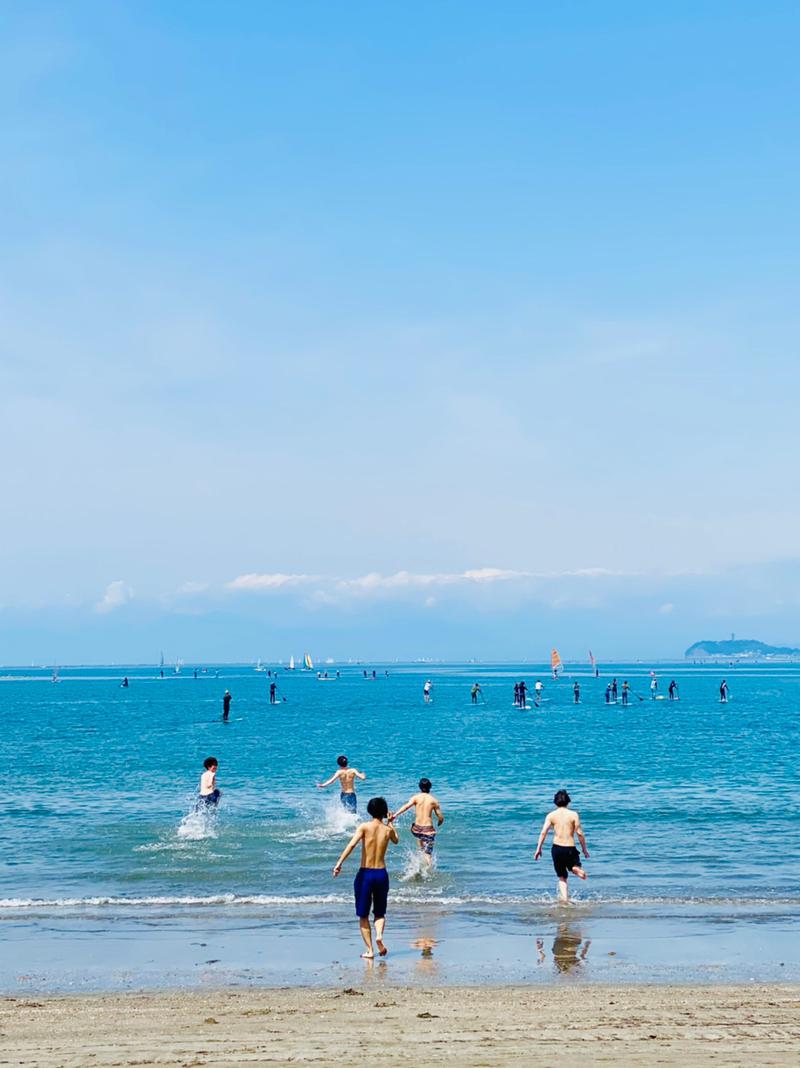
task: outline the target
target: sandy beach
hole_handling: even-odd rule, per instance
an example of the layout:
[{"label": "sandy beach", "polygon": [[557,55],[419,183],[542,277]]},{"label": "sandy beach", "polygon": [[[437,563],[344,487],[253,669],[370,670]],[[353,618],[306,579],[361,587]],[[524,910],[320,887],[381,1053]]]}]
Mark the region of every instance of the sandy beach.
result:
[{"label": "sandy beach", "polygon": [[630,1065],[796,1065],[800,1038],[800,986],[594,986],[515,988],[382,988],[378,985],[370,989],[279,989],[193,993],[94,995],[39,998],[4,998],[0,1004],[0,1064],[32,1068],[76,1068],[86,1066],[182,1066],[304,1063],[329,1064],[342,1058],[355,1064],[446,1063],[459,1066],[611,1063]]}]

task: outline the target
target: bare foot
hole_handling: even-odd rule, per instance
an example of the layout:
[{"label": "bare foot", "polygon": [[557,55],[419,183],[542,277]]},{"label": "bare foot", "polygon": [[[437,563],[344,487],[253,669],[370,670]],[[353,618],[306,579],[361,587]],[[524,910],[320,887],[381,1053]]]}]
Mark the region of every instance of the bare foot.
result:
[{"label": "bare foot", "polygon": [[374,960],[374,953],[370,951],[360,954],[361,958],[367,960]]},{"label": "bare foot", "polygon": [[382,957],[387,956],[388,950],[382,941],[383,940],[377,939],[376,941],[379,954]]},{"label": "bare foot", "polygon": [[588,877],[587,873],[581,868],[576,867],[572,869],[572,873],[581,879],[585,881]]}]

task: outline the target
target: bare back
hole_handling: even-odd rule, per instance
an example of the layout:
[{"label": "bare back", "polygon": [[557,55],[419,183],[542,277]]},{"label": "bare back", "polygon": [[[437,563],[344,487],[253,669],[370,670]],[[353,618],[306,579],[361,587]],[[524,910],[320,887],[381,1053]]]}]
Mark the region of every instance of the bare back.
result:
[{"label": "bare back", "polygon": [[426,827],[433,825],[433,814],[441,815],[438,800],[429,793],[417,793],[412,799],[414,806],[414,821],[417,825]]},{"label": "bare back", "polygon": [[337,774],[341,787],[341,792],[347,794],[355,792],[354,787],[354,782],[356,775],[356,770],[351,768],[341,769]]},{"label": "bare back", "polygon": [[575,835],[580,825],[580,818],[577,812],[566,808],[557,808],[548,815],[547,820],[553,829],[554,835],[553,841],[555,845],[575,847]]},{"label": "bare back", "polygon": [[389,841],[397,841],[397,835],[395,829],[375,819],[362,825],[359,829],[361,838],[361,868],[381,869],[385,868],[385,857]]}]

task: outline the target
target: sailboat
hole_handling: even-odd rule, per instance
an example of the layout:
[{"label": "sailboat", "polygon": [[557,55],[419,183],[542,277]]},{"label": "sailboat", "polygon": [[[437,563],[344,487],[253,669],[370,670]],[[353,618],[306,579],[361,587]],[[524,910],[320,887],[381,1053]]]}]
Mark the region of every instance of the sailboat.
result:
[{"label": "sailboat", "polygon": [[563,663],[557,650],[553,648],[551,655],[551,666],[553,678],[557,680],[558,676],[559,670],[563,669]]},{"label": "sailboat", "polygon": [[307,651],[304,655],[304,665],[306,670],[313,670],[313,663],[309,653]]},{"label": "sailboat", "polygon": [[294,655],[290,656],[290,662],[289,660],[288,670],[295,670],[295,661],[293,656]]},{"label": "sailboat", "polygon": [[261,672],[265,671],[265,668],[263,667],[261,659],[259,658],[256,665],[255,670],[257,672]]},{"label": "sailboat", "polygon": [[592,670],[595,677],[598,677],[599,674],[596,660],[591,650],[589,650],[589,659]]}]

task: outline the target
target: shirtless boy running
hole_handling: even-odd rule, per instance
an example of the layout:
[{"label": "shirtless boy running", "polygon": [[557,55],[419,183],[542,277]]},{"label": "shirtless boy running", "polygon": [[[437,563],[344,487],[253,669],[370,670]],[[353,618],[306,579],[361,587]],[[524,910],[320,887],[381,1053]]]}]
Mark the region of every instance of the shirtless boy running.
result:
[{"label": "shirtless boy running", "polygon": [[541,859],[543,844],[550,830],[555,833],[551,851],[555,871],[559,881],[558,895],[562,902],[568,902],[567,878],[570,872],[584,881],[588,875],[582,870],[579,853],[575,845],[575,836],[579,840],[585,858],[590,858],[578,812],[568,808],[571,800],[566,790],[559,790],[554,797],[556,808],[547,815],[538,840],[534,861]]},{"label": "shirtless boy running", "polygon": [[342,754],[337,759],[339,770],[326,781],[317,785],[317,789],[323,789],[338,781],[340,785],[340,802],[347,811],[353,814],[357,813],[357,797],[355,792],[354,783],[355,778],[366,780],[366,775],[357,769],[348,767],[348,758]]},{"label": "shirtless boy running", "polygon": [[215,757],[210,756],[204,760],[204,771],[201,775],[197,805],[198,809],[211,808],[217,806],[222,792],[216,785],[216,777],[219,763]]},{"label": "shirtless boy running", "polygon": [[365,959],[374,959],[374,954],[369,913],[373,910],[377,948],[381,958],[388,953],[383,941],[389,886],[389,879],[385,864],[385,857],[389,842],[397,843],[399,839],[396,829],[385,821],[390,814],[385,798],[379,797],[368,801],[367,810],[372,819],[359,825],[333,869],[333,876],[338,878],[344,862],[357,845],[361,843],[361,864],[354,881],[355,904],[360,930],[366,949],[361,955]]},{"label": "shirtless boy running", "polygon": [[439,828],[444,823],[444,817],[438,801],[430,792],[432,785],[429,779],[423,777],[419,782],[419,788],[420,792],[412,796],[409,801],[390,816],[389,821],[391,822],[414,806],[414,821],[411,828],[412,835],[418,839],[420,848],[428,865],[432,865],[432,858],[437,830],[433,825],[433,814],[437,817]]}]

